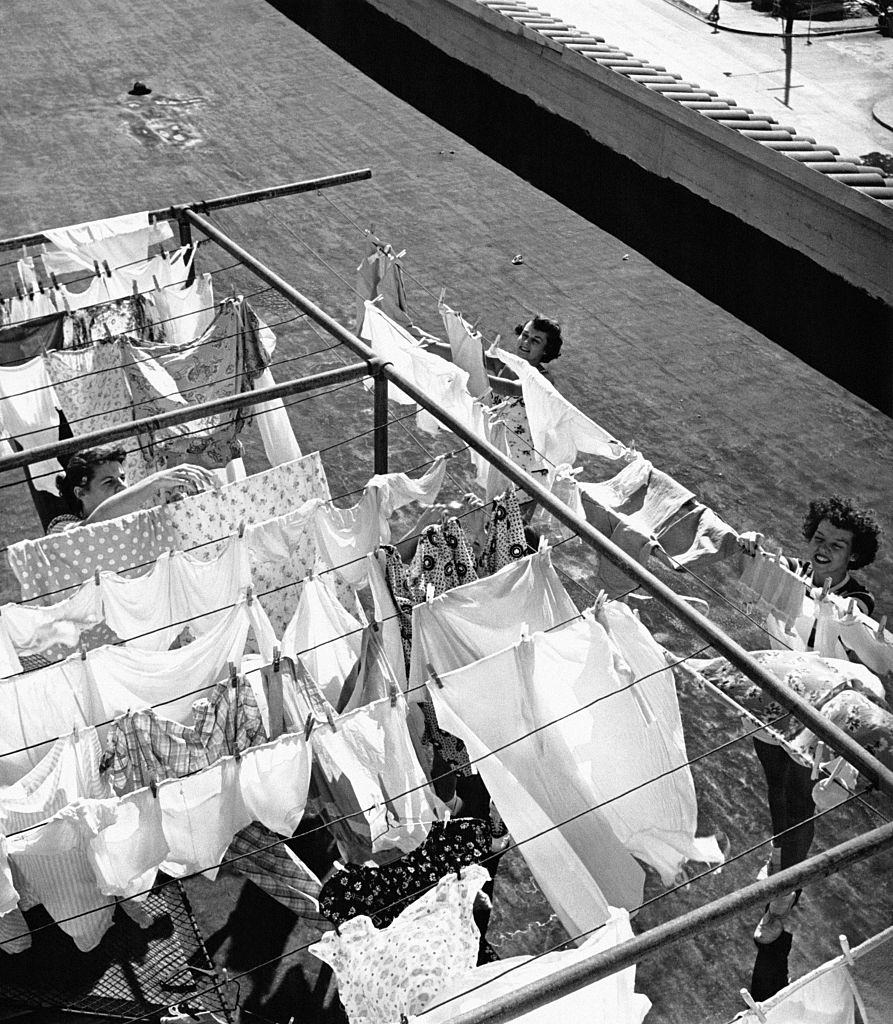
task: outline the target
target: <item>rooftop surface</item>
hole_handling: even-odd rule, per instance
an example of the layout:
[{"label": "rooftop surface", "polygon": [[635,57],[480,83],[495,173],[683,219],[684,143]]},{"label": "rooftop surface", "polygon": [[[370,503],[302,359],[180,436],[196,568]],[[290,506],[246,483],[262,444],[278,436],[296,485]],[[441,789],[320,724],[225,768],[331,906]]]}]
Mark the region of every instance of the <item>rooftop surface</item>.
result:
[{"label": "rooftop surface", "polygon": [[[75,0],[63,6],[44,0],[6,0],[0,117],[0,232],[3,236],[367,166],[374,179],[325,194],[272,201],[215,215],[221,225],[345,324],[354,316],[351,286],[366,226],[407,253],[408,292],[417,324],[437,332],[436,296],[445,285],[449,302],[476,319],[491,338],[537,309],[561,319],[568,340],[558,367],[559,385],[574,403],[686,485],[739,529],[754,528],[796,553],[803,507],[814,493],[859,492],[878,510],[888,537],[880,559],[865,572],[883,613],[892,606],[893,430],[890,420],[651,264],[628,246],[578,217],[363,77],[260,0],[132,0]],[[695,1024],[728,1020],[742,1005],[736,991],[749,980],[753,951],[749,918],[680,945],[640,967],[638,987],[654,1000],[653,1024]],[[791,967],[797,973],[835,954],[841,930],[856,944],[890,922],[890,855],[814,887],[802,910]],[[197,911],[219,961],[239,971],[308,940],[231,878],[195,885]],[[733,756],[696,772],[704,828],[724,828],[737,852],[769,834],[764,795],[752,754],[740,743]],[[510,861],[501,871],[492,936],[503,955],[540,951],[556,936],[555,924],[520,869]],[[300,1017],[315,980],[313,962],[304,954],[241,982],[247,1005],[275,1019],[324,1020],[316,1010]],[[333,444],[371,427],[367,404],[332,398],[297,405],[291,410],[304,451]],[[753,879],[759,862],[756,854],[640,916],[646,927]],[[698,700],[683,700],[690,754],[700,753],[741,731],[735,718]],[[333,494],[361,485],[372,471],[369,437],[325,453]],[[2,543],[39,534],[38,523],[22,487],[3,491]],[[859,808],[820,821],[818,846],[827,846],[876,823],[876,813]],[[277,359],[316,353],[326,343],[301,324],[282,325]],[[407,469],[427,458],[399,429],[392,429],[392,468]],[[333,364],[332,354],[316,354],[275,369],[278,380]],[[715,600],[716,617],[738,638],[759,646],[737,616]],[[253,301],[272,323],[287,320],[289,308],[265,295]],[[142,99],[126,95],[136,78],[154,90]],[[224,267],[231,260],[209,251],[206,267]],[[567,565],[585,582],[585,561],[577,556]],[[246,293],[258,287],[243,273],[232,278]],[[670,624],[645,610],[655,629],[670,630]],[[715,599],[688,579],[683,591]],[[2,599],[16,597],[7,571]],[[880,1004],[882,993],[869,985],[867,997]],[[247,461],[259,468],[256,446]],[[262,921],[258,936],[244,931]]]}]

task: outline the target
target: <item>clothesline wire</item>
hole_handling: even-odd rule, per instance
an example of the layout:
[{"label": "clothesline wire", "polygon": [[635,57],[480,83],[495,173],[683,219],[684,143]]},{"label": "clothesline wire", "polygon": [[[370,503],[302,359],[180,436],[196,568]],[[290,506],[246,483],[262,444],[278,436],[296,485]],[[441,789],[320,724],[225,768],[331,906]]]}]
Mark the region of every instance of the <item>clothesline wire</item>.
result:
[{"label": "clothesline wire", "polygon": [[[828,808],[817,812],[810,818],[761,841],[735,855],[728,858],[721,864],[715,865],[677,885],[661,892],[629,911],[630,917],[648,906],[714,873],[728,865],[754,852],[767,844],[780,838],[788,832],[800,827],[808,821],[814,821],[833,810],[845,805],[850,800],[845,800],[836,807]],[[258,971],[282,961],[287,958],[308,950],[319,941],[317,937],[310,941],[286,951],[274,957],[253,966],[237,974],[227,974],[226,983],[234,983]],[[576,942],[593,934],[605,927],[610,922],[606,921],[601,924],[556,944],[541,953],[532,956],[524,963],[529,963],[544,956],[549,953],[559,950],[570,942]],[[460,998],[509,973],[522,965],[518,964],[512,967],[491,979],[463,992],[451,999]],[[217,986],[210,986],[205,989],[189,994],[192,1000],[218,991]],[[377,910],[376,915],[401,905],[406,899],[406,895],[388,905]],[[489,859],[500,856],[513,846],[509,846],[504,850],[497,851],[488,855],[477,862],[482,864]],[[433,883],[419,890],[412,895],[417,899],[435,887],[437,883]],[[147,1019],[154,1015],[152,1011],[136,1018],[130,1018],[134,1022]],[[30,934],[52,926],[52,922],[22,934]],[[419,1010],[419,1016],[429,1011]],[[451,1000],[445,1000],[439,1005],[444,1005]],[[11,941],[22,936],[14,936]],[[514,846],[522,845],[517,842]],[[165,882],[160,885],[169,884]]]},{"label": "clothesline wire", "polygon": [[[290,234],[324,266],[353,292],[356,297],[362,299],[363,295],[337,270],[317,251],[312,247],[274,213],[273,215],[283,229]],[[534,447],[531,438],[530,443],[531,450],[546,462],[556,468],[548,458]],[[318,330],[311,320],[311,327],[319,333]],[[362,325],[357,325],[357,332],[361,329]]]},{"label": "clothesline wire", "polygon": [[[282,400],[281,408],[286,409],[298,404],[362,383],[361,379],[349,381],[325,390],[316,391],[312,394],[305,394],[300,398],[287,401]],[[208,427],[200,424],[181,431],[167,440],[174,441],[179,441],[187,437],[208,432]],[[267,404],[260,398],[255,406],[246,406],[254,411],[250,414],[252,419],[279,411],[279,407],[274,404],[270,409],[258,410],[257,405]],[[60,475],[62,471],[60,466],[60,470],[54,470],[31,476],[31,482],[52,476]],[[15,486],[20,486],[26,481],[19,479],[0,484],[0,490]],[[134,448],[121,447],[126,456],[143,450],[138,443]],[[131,438],[123,438],[120,443],[123,447]],[[138,441],[140,434],[133,434],[133,439]],[[150,437],[154,435],[155,430],[148,430]],[[165,444],[165,439],[158,443]],[[201,421],[201,416],[195,418]],[[345,441],[340,441],[336,444],[341,444]]]},{"label": "clothesline wire", "polygon": [[[516,964],[476,985],[439,1002],[428,1009],[420,1009],[416,1016],[422,1016],[481,989],[518,969],[561,949],[571,943],[575,944],[606,927],[611,922],[607,921],[555,944],[521,963]],[[629,911],[630,917],[663,898],[691,885],[695,882],[748,855],[770,842],[774,841],[788,832],[800,827],[808,821],[814,821],[835,808],[828,808],[812,815],[812,817],[758,843],[725,860],[721,865],[716,865],[644,901],[638,906]],[[854,794],[837,806],[843,806],[861,794]],[[228,980],[235,980],[231,975]]]},{"label": "clothesline wire", "polygon": [[[213,378],[207,381],[166,394],[132,401],[125,405],[119,407],[103,410],[101,415],[106,416],[118,412],[122,412],[162,400],[174,398],[244,377],[244,371],[222,377]],[[343,343],[337,342],[331,345],[272,361],[263,368],[270,371],[277,367],[330,351]],[[72,419],[65,418],[69,426],[96,418],[96,412]],[[272,327],[279,327],[303,318],[307,314],[299,314],[298,316],[273,324]],[[34,434],[42,433],[45,428],[39,428],[17,434],[15,440]],[[219,341],[238,336],[234,334],[213,339]],[[49,474],[42,474],[32,477],[33,480]],[[120,365],[106,369],[120,369]],[[137,362],[143,362],[147,360],[135,360],[133,365]],[[80,377],[70,378],[76,382]],[[104,370],[90,372],[105,372]]]},{"label": "clothesline wire", "polygon": [[[736,743],[762,728],[760,727],[724,742],[687,762],[657,776],[653,779],[645,781],[590,808],[571,816],[559,823],[553,824],[539,832],[522,840],[512,842],[502,849],[491,853],[480,859],[479,863],[483,864],[495,858],[501,857],[505,852],[545,835],[634,792],[666,776],[689,766]],[[119,902],[139,898],[164,887],[174,881],[181,881],[198,876],[208,870],[235,863],[244,859],[270,850],[289,842],[293,837],[282,837],[276,841],[259,847],[254,850],[221,860],[215,865],[209,865],[176,878],[169,878],[142,891],[120,898]],[[669,665],[647,673],[616,691],[603,695],[594,701],[560,717],[552,722],[544,724],[473,759],[469,759],[469,764],[474,764],[528,738],[532,735],[592,706],[597,703],[667,670],[673,666]],[[65,923],[99,912],[104,909],[105,904],[64,918],[58,919],[3,941],[11,942],[28,934],[34,934],[47,928]],[[344,814],[305,831],[300,834],[300,839],[331,826],[374,810],[378,804],[373,804],[366,808]],[[417,786],[411,787],[405,791],[388,797],[389,803],[418,791],[426,789],[435,783],[454,774],[454,770],[450,769]],[[49,819],[17,832],[8,833],[6,838],[12,838],[20,834],[46,825]],[[694,657],[700,651],[696,651],[675,662],[680,664],[689,658]],[[776,838],[773,836],[756,846],[756,848]],[[417,894],[427,891],[428,886]],[[312,716],[316,719],[315,713],[311,711]],[[672,889],[666,893],[676,891]]]},{"label": "clothesline wire", "polygon": [[[48,383],[0,397],[3,402],[38,392],[74,383],[106,373],[157,361],[153,355],[149,354],[142,358],[134,358],[129,361],[88,371],[63,380]],[[267,326],[271,329],[289,324],[304,317],[304,312]],[[103,345],[131,336],[134,332],[126,331],[113,337],[111,341],[101,340],[92,344]],[[215,342],[238,338],[241,334],[240,330],[214,338]],[[57,351],[77,353],[85,350],[93,345],[82,348],[64,349]],[[41,431],[36,430],[24,432],[15,438],[22,437]],[[142,351],[141,343],[137,341],[134,345],[136,352]],[[214,308],[222,308],[222,302]],[[247,302],[247,297],[243,297]]]},{"label": "clothesline wire", "polygon": [[[99,306],[105,306],[134,296],[151,294],[157,290],[153,284],[152,288],[135,292],[132,288],[125,294],[113,299],[109,298],[95,303],[69,310],[63,309],[57,309],[52,312],[5,323],[0,324],[0,340],[2,340],[2,329],[24,325],[42,317],[66,314],[75,314],[84,310],[93,309]],[[221,267],[213,268],[204,272],[212,275],[242,266],[239,260]],[[173,281],[160,286],[160,290],[176,287],[184,287],[184,281]],[[134,265],[133,263],[120,265],[113,270],[115,270]],[[52,286],[46,285],[51,294],[54,290]],[[151,260],[140,260],[135,263],[143,262],[148,264]],[[74,293],[72,297],[76,299],[81,293]],[[85,280],[89,277],[81,277],[73,280]],[[200,240],[196,245],[204,244],[205,240]],[[191,256],[182,262],[187,263]],[[95,277],[95,273],[88,276]]]},{"label": "clothesline wire", "polygon": [[[55,590],[44,592],[38,595],[12,603],[25,605],[29,605],[33,602],[57,595],[82,586],[85,581],[81,581]],[[409,469],[405,472],[412,472],[429,464],[439,458],[448,458],[468,450],[469,445],[462,445]],[[302,401],[312,400],[313,398],[320,397],[353,385],[358,382],[347,382],[349,383],[334,386],[318,395],[308,396],[294,402],[286,403],[285,407],[298,404]],[[184,551],[192,551],[211,544],[225,541],[231,534],[222,536],[180,549]],[[157,559],[153,558],[144,562],[114,570],[120,573],[142,568],[152,565]],[[362,491],[366,485],[326,500],[332,502]],[[461,518],[492,502],[486,502],[481,505],[460,514],[457,518]],[[357,438],[351,437],[338,442],[339,445],[349,443]],[[0,553],[8,550],[12,545],[0,548]],[[257,416],[266,414],[262,411],[255,414]],[[334,446],[324,450],[331,450]],[[402,538],[406,540],[413,538]]]},{"label": "clothesline wire", "polygon": [[[141,359],[83,372],[75,376],[11,394],[2,396],[2,400],[8,400],[25,395],[79,381],[88,377],[123,369],[149,360]],[[123,339],[134,340],[133,336],[137,333],[142,333],[137,329],[124,331],[106,338],[95,340],[88,344],[78,347],[48,350],[44,353],[56,352],[60,354],[78,354]],[[185,313],[172,316],[163,320],[153,321],[147,326],[156,327],[186,317],[213,310],[218,310],[223,306],[223,301],[208,307],[204,307]],[[270,286],[242,296],[245,301],[272,290]],[[38,429],[17,434],[15,439],[37,433],[42,432]],[[223,340],[238,336],[238,334],[230,334],[214,340]],[[0,364],[0,369],[6,368],[13,364]],[[146,342],[140,341],[135,341],[137,348]],[[69,423],[78,422],[80,420],[70,420]],[[288,319],[285,323],[291,323]],[[107,410],[113,412],[118,410]]]},{"label": "clothesline wire", "polygon": [[[150,243],[153,244],[159,244],[160,248],[159,252],[153,256],[141,257],[135,260],[109,268],[112,272],[145,263],[149,263],[153,260],[161,258],[166,261],[169,260],[171,254],[175,254],[182,249],[193,249],[206,244],[211,240],[202,238],[185,246],[178,246],[171,249],[164,248],[163,243]],[[97,277],[102,278],[105,272],[101,269],[97,272],[95,269],[89,273],[72,278],[62,286],[65,287],[70,284],[92,279]],[[53,252],[51,255],[79,255],[76,253],[73,254],[61,249]],[[16,264],[22,261],[22,257],[19,257],[15,260],[9,261],[0,265],[0,267]],[[53,290],[52,284],[46,281],[45,288],[49,290]],[[105,260],[93,259],[93,263],[104,264]],[[45,254],[41,253],[37,255],[41,260],[41,265],[43,265],[42,257]],[[162,250],[166,254],[163,258],[161,254]],[[93,258],[91,257],[81,257],[84,258]],[[75,270],[70,273],[76,273]]]},{"label": "clothesline wire", "polygon": [[[238,600],[215,609],[211,609],[188,616],[181,620],[164,624],[125,639],[119,639],[113,643],[102,645],[110,647],[126,645],[135,641],[172,628],[176,626],[183,626],[197,619],[229,611],[233,609],[246,599],[240,597]],[[252,597],[262,597],[302,584],[314,575],[319,576],[338,571],[347,566],[365,559],[367,554],[363,554],[340,564],[312,572],[308,575],[255,594],[252,589]],[[31,670],[25,670],[5,676],[4,679],[15,679],[77,658],[81,655],[71,654]],[[359,630],[351,630],[298,653],[305,653],[317,647],[344,639],[366,628],[364,624]],[[232,539],[233,534],[229,534],[224,537],[216,538],[212,541],[206,541],[194,547],[205,546],[212,543],[222,542]],[[53,740],[47,740],[18,750],[0,754],[1,757],[42,745]],[[327,501],[326,505],[340,498],[345,497],[363,490],[365,488],[358,488],[353,491],[345,493]],[[88,587],[97,585],[91,580],[86,580],[79,584],[72,585],[78,587]],[[480,510],[481,506],[476,507],[461,514],[464,516]],[[420,538],[424,531],[418,534],[403,539],[406,541]],[[397,616],[392,615],[378,621],[383,622]],[[436,461],[443,456],[437,456],[429,462]],[[196,548],[181,549],[188,552]],[[429,464],[424,462],[422,466]],[[144,565],[152,564],[149,562]]]}]

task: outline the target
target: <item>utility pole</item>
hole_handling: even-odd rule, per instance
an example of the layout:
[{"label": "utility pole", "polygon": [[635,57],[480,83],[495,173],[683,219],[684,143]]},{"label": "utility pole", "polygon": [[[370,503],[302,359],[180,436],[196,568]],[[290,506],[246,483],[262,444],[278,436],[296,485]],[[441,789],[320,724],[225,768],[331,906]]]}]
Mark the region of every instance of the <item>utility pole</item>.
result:
[{"label": "utility pole", "polygon": [[785,56],[785,66],[784,105],[789,108],[792,68],[794,17],[796,5],[795,0],[780,0],[779,7],[781,16],[784,20],[783,39],[783,48]]}]

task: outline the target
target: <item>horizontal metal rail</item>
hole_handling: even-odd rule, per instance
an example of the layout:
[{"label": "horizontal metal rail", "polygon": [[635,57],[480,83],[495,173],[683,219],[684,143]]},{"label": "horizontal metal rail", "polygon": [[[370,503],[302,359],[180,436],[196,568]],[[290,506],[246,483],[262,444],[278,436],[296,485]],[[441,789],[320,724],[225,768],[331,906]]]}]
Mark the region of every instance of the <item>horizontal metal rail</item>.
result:
[{"label": "horizontal metal rail", "polygon": [[[220,209],[332,187],[372,178],[372,169],[364,168],[342,173],[300,181],[207,200],[201,200],[148,211],[149,220],[154,221],[169,219],[179,219],[185,209],[197,209],[205,212]],[[0,251],[49,242],[49,238],[39,232],[0,240]]]},{"label": "horizontal metal rail", "polygon": [[[796,865],[646,931],[607,950],[593,955],[495,999],[483,1006],[450,1017],[450,1024],[495,1024],[508,1021],[663,951],[671,944],[694,935],[702,936],[704,930],[749,909],[761,906],[773,898],[832,874],[893,846],[893,823],[889,823],[816,855]],[[424,1012],[418,1019],[424,1021]]]},{"label": "horizontal metal rail", "polygon": [[198,419],[247,407],[257,406],[269,401],[375,375],[381,361],[374,358],[363,362],[349,364],[263,388],[182,408],[174,411],[134,420],[60,441],[30,448],[0,458],[0,472],[20,468],[33,463],[55,458],[137,435],[150,435],[164,428],[179,425]]},{"label": "horizontal metal rail", "polygon": [[[395,370],[389,362],[378,368],[389,380],[504,474],[510,481],[524,490],[590,546],[636,581],[640,586],[666,606],[734,665],[855,767],[883,792],[893,797],[893,772],[755,661],[748,652],[712,622],[678,597],[673,590],[574,512],[490,443],[481,439]],[[187,210],[186,217],[191,223],[285,298],[342,341],[360,357],[371,362],[376,359],[375,353],[367,344],[334,320],[314,303],[205,218]]]}]

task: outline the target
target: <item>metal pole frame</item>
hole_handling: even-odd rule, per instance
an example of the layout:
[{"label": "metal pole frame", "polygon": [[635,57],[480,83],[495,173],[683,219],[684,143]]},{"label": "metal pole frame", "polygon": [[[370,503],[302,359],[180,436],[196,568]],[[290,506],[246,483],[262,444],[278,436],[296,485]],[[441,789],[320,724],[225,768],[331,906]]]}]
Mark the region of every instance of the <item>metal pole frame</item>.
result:
[{"label": "metal pole frame", "polygon": [[605,951],[595,954],[537,981],[527,984],[476,1009],[450,1017],[450,1024],[495,1024],[513,1019],[523,1012],[528,1012],[571,992],[613,974],[661,951],[671,944],[701,932],[706,928],[766,902],[816,879],[825,877],[893,846],[893,823],[889,823],[807,859],[799,864],[713,901],[648,930]]},{"label": "metal pole frame", "polygon": [[[174,219],[178,222],[181,245],[187,245],[191,240],[190,224],[182,214],[187,209],[195,209],[203,212],[243,205],[265,200],[333,187],[372,178],[372,172],[369,167],[355,170],[236,194],[151,210],[148,214],[150,221]],[[40,232],[0,240],[0,251],[48,242],[48,238]]]},{"label": "metal pole frame", "polygon": [[388,421],[388,382],[385,376],[379,371],[374,378],[374,470],[376,474],[388,474],[389,454]]},{"label": "metal pole frame", "polygon": [[[720,653],[849,762],[884,793],[893,797],[893,772],[805,701],[786,687],[752,658],[748,652],[713,623],[679,598],[675,592],[552,494],[499,450],[473,433],[394,369],[390,362],[379,362],[379,372],[503,473],[511,482],[522,488],[586,543],[631,577],[645,590],[664,604]],[[184,214],[198,229],[280,294],[370,364],[377,360],[375,352],[363,341],[332,318],[308,298],[205,218],[187,209]]]},{"label": "metal pole frame", "polygon": [[18,468],[41,461],[75,453],[84,449],[143,434],[150,435],[166,427],[178,425],[216,414],[259,405],[272,400],[374,375],[381,361],[374,358],[367,361],[353,363],[260,389],[128,422],[61,441],[34,447],[0,458],[0,472]]}]

